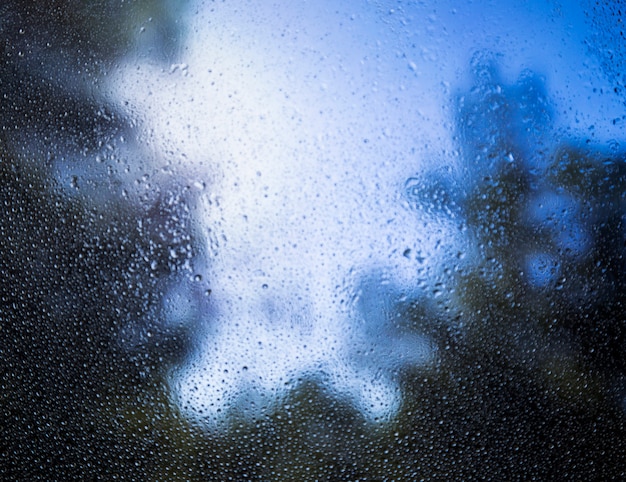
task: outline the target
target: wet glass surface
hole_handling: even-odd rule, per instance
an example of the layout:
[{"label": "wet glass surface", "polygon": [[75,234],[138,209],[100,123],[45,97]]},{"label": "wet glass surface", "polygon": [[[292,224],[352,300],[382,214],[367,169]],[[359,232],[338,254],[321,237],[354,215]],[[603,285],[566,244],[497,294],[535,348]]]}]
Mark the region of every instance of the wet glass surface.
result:
[{"label": "wet glass surface", "polygon": [[626,335],[624,269],[626,194],[623,12],[614,4],[539,2],[304,2],[289,3],[183,1],[12,2],[0,6],[1,49],[0,246],[1,476],[8,480],[396,480],[623,479],[626,432]]}]

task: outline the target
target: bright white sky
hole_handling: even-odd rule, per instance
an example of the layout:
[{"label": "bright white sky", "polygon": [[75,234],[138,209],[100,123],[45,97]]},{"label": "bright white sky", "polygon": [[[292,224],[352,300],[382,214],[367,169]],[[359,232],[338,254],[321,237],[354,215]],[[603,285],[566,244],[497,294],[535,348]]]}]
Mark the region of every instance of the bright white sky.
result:
[{"label": "bright white sky", "polygon": [[[133,58],[115,79],[115,92],[142,122],[145,145],[158,159],[183,163],[181,175],[188,169],[208,181],[207,195],[196,216],[206,236],[209,256],[205,278],[212,282],[211,312],[206,314],[196,357],[176,374],[177,401],[190,416],[201,417],[210,424],[235,404],[256,413],[283,397],[286,385],[300,377],[316,377],[371,418],[392,416],[400,402],[393,374],[401,364],[426,363],[434,356],[425,337],[395,334],[385,310],[375,314],[376,290],[362,288],[389,281],[396,292],[410,293],[452,250],[462,248],[455,224],[421,217],[404,205],[403,186],[407,178],[426,169],[454,168],[450,104],[453,95],[468,86],[471,54],[483,49],[500,53],[505,80],[512,83],[525,67],[546,75],[549,93],[556,98],[557,123],[573,125],[578,117],[582,128],[607,118],[616,107],[604,103],[601,114],[588,106],[595,76],[583,51],[582,15],[571,7],[559,10],[555,2],[424,2],[432,5],[416,6],[409,2],[262,2],[237,0],[224,2],[197,1],[189,10],[187,37],[180,62],[168,68]],[[369,296],[368,311],[358,299]],[[357,354],[366,348],[374,351],[367,357]]]}]

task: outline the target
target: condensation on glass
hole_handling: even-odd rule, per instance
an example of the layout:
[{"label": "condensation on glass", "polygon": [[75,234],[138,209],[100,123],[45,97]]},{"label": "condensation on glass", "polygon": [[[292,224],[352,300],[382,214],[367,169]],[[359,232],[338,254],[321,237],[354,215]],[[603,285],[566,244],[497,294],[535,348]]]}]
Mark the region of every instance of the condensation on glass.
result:
[{"label": "condensation on glass", "polygon": [[0,245],[2,276],[0,326],[2,478],[25,480],[326,480],[623,479],[626,432],[625,218],[626,214],[624,12],[614,4],[541,2],[299,2],[289,3],[142,0],[130,3],[111,0],[82,4],[10,1],[0,7],[2,116]]}]

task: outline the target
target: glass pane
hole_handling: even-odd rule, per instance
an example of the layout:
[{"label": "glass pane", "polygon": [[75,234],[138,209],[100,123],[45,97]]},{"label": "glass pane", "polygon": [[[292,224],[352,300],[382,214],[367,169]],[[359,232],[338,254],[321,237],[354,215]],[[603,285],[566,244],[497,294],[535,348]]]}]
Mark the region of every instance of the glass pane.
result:
[{"label": "glass pane", "polygon": [[626,177],[623,13],[617,4],[533,2],[269,2],[185,0],[54,2],[10,0],[0,7],[2,42],[0,160],[0,260],[1,478],[9,480],[432,480],[515,479],[619,480],[624,477],[626,433],[626,328],[625,321]]}]

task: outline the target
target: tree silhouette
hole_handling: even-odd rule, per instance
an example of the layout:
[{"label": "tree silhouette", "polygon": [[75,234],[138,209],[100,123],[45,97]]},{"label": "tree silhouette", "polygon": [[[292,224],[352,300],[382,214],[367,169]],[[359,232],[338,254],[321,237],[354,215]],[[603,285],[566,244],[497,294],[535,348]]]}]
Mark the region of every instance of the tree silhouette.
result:
[{"label": "tree silhouette", "polygon": [[[160,303],[167,282],[187,276],[184,263],[195,253],[188,208],[191,199],[185,186],[163,185],[140,203],[123,196],[116,175],[119,160],[111,156],[109,147],[133,129],[122,115],[92,92],[103,72],[126,50],[130,38],[124,23],[141,9],[153,9],[158,24],[160,2],[123,3],[113,2],[9,2],[1,5],[2,31],[0,78],[2,128],[0,132],[0,278],[0,371],[2,382],[0,401],[0,477],[7,480],[144,479],[152,473],[185,473],[185,461],[176,461],[178,447],[190,437],[190,428],[171,407],[165,377],[168,367],[187,353],[188,336],[184,328],[163,326]],[[201,445],[199,441],[186,453],[185,460]],[[66,172],[88,173],[65,177]]]},{"label": "tree silhouette", "polygon": [[433,181],[427,174],[422,185],[413,180],[406,195],[419,207],[456,221],[466,235],[466,259],[439,279],[449,289],[444,301],[425,310],[423,299],[408,309],[419,327],[427,318],[440,320],[433,336],[439,340],[440,367],[430,376],[418,372],[407,385],[406,403],[400,425],[413,453],[426,453],[439,469],[431,477],[511,479],[516,477],[610,479],[623,477],[625,422],[623,403],[624,350],[623,278],[624,268],[624,151],[590,145],[586,140],[549,142],[557,136],[551,129],[551,114],[541,79],[525,71],[515,85],[502,85],[495,65],[479,55],[474,63],[475,87],[456,97],[456,121],[460,155],[459,177]]}]

